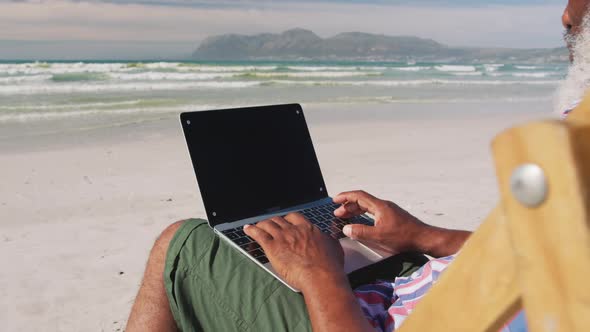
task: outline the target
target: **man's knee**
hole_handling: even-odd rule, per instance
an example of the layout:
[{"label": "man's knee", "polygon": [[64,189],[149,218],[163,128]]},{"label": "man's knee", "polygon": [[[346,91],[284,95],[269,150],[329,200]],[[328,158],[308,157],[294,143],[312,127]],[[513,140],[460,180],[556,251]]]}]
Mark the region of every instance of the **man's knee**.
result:
[{"label": "man's knee", "polygon": [[174,223],[166,227],[160,234],[155,242],[153,250],[160,250],[164,252],[167,252],[169,246],[174,236],[179,229],[185,222],[185,220],[181,220]]},{"label": "man's knee", "polygon": [[185,221],[178,221],[166,227],[161,233],[156,240],[150,252],[146,268],[146,275],[155,275],[159,277],[161,273],[163,273],[164,268],[168,249],[173,238],[176,233]]}]

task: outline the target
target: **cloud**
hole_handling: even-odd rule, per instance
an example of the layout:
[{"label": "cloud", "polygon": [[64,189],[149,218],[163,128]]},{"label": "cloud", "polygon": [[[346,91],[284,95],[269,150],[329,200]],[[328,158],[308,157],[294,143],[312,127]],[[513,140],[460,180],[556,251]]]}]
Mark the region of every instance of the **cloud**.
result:
[{"label": "cloud", "polygon": [[414,35],[433,39],[453,45],[524,47],[553,47],[561,45],[561,33],[560,16],[564,5],[559,1],[528,0],[519,2],[502,0],[472,2],[468,7],[466,0],[428,1],[368,1],[332,1],[328,0],[309,2],[279,1],[185,1],[181,0],[163,1],[138,0],[118,1],[0,1],[0,40],[68,40],[155,41],[160,40],[197,42],[210,35],[237,32],[248,34],[264,32],[278,32],[295,27],[309,28],[324,37],[345,31],[358,31],[396,35]]}]

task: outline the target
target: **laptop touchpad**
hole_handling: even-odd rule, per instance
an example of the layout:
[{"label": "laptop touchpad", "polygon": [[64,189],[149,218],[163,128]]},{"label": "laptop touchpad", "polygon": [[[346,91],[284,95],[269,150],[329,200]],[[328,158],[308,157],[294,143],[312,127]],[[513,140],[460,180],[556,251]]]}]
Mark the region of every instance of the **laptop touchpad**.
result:
[{"label": "laptop touchpad", "polygon": [[380,261],[384,259],[384,257],[376,253],[372,250],[363,245],[357,241],[353,240],[349,238],[344,238],[339,241],[344,251],[345,257],[345,266],[344,268],[346,273],[349,273],[364,267]]}]

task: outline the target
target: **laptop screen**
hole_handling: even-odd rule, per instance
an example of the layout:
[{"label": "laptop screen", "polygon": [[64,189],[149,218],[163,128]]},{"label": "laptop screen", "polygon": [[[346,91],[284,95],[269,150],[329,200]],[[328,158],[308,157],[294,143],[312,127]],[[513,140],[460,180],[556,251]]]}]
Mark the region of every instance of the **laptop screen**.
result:
[{"label": "laptop screen", "polygon": [[327,191],[301,107],[295,104],[224,110],[182,113],[181,120],[199,186],[209,221],[212,226],[256,216],[301,204],[307,203],[327,197]]}]

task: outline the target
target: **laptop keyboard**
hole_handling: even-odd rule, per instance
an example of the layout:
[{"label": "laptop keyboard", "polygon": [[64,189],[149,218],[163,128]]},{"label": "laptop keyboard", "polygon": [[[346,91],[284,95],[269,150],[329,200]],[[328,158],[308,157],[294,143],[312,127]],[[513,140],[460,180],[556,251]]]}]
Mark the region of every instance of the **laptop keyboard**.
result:
[{"label": "laptop keyboard", "polygon": [[[319,206],[299,211],[298,212],[304,215],[307,219],[324,233],[337,240],[344,238],[345,236],[342,231],[344,226],[350,224],[356,224],[373,225],[372,221],[361,216],[354,217],[349,219],[336,218],[333,213],[340,205],[333,203],[329,203],[324,205]],[[236,228],[223,231],[222,233],[239,246],[255,258],[261,263],[264,264],[269,262],[262,249],[259,244],[245,234],[242,226]]]}]

